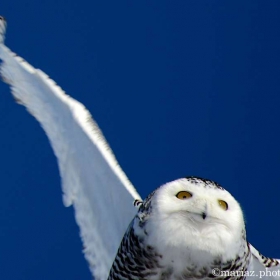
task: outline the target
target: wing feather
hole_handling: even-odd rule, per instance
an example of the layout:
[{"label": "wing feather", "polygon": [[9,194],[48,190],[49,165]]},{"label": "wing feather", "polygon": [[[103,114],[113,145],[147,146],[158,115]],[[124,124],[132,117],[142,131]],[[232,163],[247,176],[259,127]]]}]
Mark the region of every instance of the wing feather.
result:
[{"label": "wing feather", "polygon": [[90,114],[82,104],[65,94],[61,88],[43,72],[34,68],[4,45],[4,39],[6,23],[4,19],[0,17],[0,58],[3,62],[1,66],[1,74],[5,82],[9,84],[13,95],[18,102],[25,106],[28,111],[37,119],[46,133],[57,158],[62,182],[63,200],[66,206],[74,205],[75,217],[80,229],[80,233],[84,246],[84,252],[92,273],[96,279],[106,279],[125,230],[136,212],[133,203],[134,199],[140,199],[140,197],[118,164],[110,148],[97,125]]},{"label": "wing feather", "polygon": [[280,260],[278,259],[268,258],[264,256],[250,244],[249,243],[249,247],[252,255],[251,260],[248,271],[251,273],[250,279],[262,279],[269,280],[267,279],[274,280],[280,280]]}]

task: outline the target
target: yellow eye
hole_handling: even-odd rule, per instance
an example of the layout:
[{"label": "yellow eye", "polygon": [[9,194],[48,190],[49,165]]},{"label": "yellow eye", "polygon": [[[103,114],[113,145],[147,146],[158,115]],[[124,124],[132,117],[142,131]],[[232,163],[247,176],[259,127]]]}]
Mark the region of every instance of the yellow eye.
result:
[{"label": "yellow eye", "polygon": [[186,191],[181,191],[177,193],[176,196],[177,198],[182,200],[187,199],[192,197],[192,194],[190,192]]},{"label": "yellow eye", "polygon": [[222,200],[218,200],[219,205],[222,209],[226,211],[227,209],[228,211],[228,206],[227,202],[226,202]]}]

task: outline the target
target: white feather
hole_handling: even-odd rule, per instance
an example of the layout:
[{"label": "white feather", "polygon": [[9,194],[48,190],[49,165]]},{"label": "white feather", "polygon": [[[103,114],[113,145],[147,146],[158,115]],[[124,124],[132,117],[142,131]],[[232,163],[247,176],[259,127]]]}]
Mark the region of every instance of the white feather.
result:
[{"label": "white feather", "polygon": [[[248,271],[251,275],[247,278],[253,280],[261,279],[266,280],[270,279],[271,280],[279,280],[280,278],[280,264],[273,266],[269,267],[265,267],[261,256],[258,250],[257,250],[250,244],[249,243],[250,250],[252,254],[251,260],[249,266]],[[280,263],[280,259],[276,260]]]},{"label": "white feather", "polygon": [[73,205],[75,209],[75,215],[85,249],[85,256],[90,265],[91,271],[96,279],[106,279],[125,230],[136,212],[133,203],[134,199],[140,199],[140,197],[118,164],[112,152],[97,125],[93,120],[90,114],[82,104],[65,94],[61,88],[43,72],[33,67],[8,49],[4,44],[5,29],[6,25],[5,20],[1,17],[0,24],[0,57],[2,61],[1,73],[4,80],[10,85],[12,93],[16,100],[25,106],[30,113],[38,120],[45,131],[50,141],[58,162],[62,184],[64,205],[68,206]]}]

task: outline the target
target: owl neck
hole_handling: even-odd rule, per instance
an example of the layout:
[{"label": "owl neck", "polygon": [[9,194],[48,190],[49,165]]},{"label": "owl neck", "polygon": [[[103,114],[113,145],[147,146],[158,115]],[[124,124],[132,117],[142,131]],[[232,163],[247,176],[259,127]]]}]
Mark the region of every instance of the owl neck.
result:
[{"label": "owl neck", "polygon": [[159,220],[148,220],[144,223],[139,222],[136,218],[134,225],[135,232],[140,238],[144,240],[147,246],[151,246],[157,250],[159,254],[165,254],[167,251],[171,261],[176,260],[195,264],[200,263],[202,266],[208,264],[208,265],[214,262],[226,263],[242,257],[247,251],[247,243],[245,237],[245,230],[240,230],[240,234],[234,234],[222,225],[217,224],[215,227],[206,227],[202,229],[198,229],[197,227],[187,226],[177,223],[165,223]]}]

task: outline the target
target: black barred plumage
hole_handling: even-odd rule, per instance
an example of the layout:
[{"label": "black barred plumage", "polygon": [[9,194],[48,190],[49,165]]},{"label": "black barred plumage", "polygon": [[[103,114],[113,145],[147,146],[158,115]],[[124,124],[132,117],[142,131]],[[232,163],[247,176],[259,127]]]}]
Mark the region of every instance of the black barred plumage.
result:
[{"label": "black barred plumage", "polygon": [[256,253],[259,258],[260,262],[267,268],[277,266],[279,265],[279,260],[267,257],[266,257],[259,252],[259,251],[255,249]]},{"label": "black barred plumage", "polygon": [[[235,258],[224,263],[218,258],[213,260],[213,262],[207,267],[199,267],[195,265],[186,263],[186,268],[178,274],[171,265],[166,267],[161,264],[164,256],[160,254],[152,247],[146,244],[143,238],[140,238],[135,232],[133,228],[133,221],[130,225],[128,230],[124,236],[109,274],[108,280],[140,279],[154,279],[163,280],[172,279],[176,280],[195,279],[222,279],[212,274],[212,269],[217,268],[221,271],[226,271],[230,272],[235,271],[245,272],[248,268],[251,255],[249,245],[245,240],[242,244],[242,249],[240,255],[237,255]],[[233,280],[241,280],[246,278],[242,275],[235,277],[223,277],[223,279]],[[134,220],[140,222],[139,218],[137,215]],[[147,202],[144,205],[150,206]],[[150,195],[147,199],[150,200]]]},{"label": "black barred plumage", "polygon": [[132,224],[131,224],[120,245],[117,255],[113,264],[109,275],[108,280],[125,279],[147,279],[152,276],[156,275],[156,271],[160,266],[159,261],[162,256],[156,253],[153,247],[149,246],[146,246],[142,239],[137,236],[134,231]]},{"label": "black barred plumage", "polygon": [[223,190],[225,189],[216,182],[211,180],[210,180],[195,176],[186,176],[185,178],[190,182],[195,184],[199,184],[203,183],[205,187],[216,188]]},{"label": "black barred plumage", "polygon": [[138,199],[136,199],[133,204],[134,204],[135,207],[139,208],[143,203],[144,202]]}]

